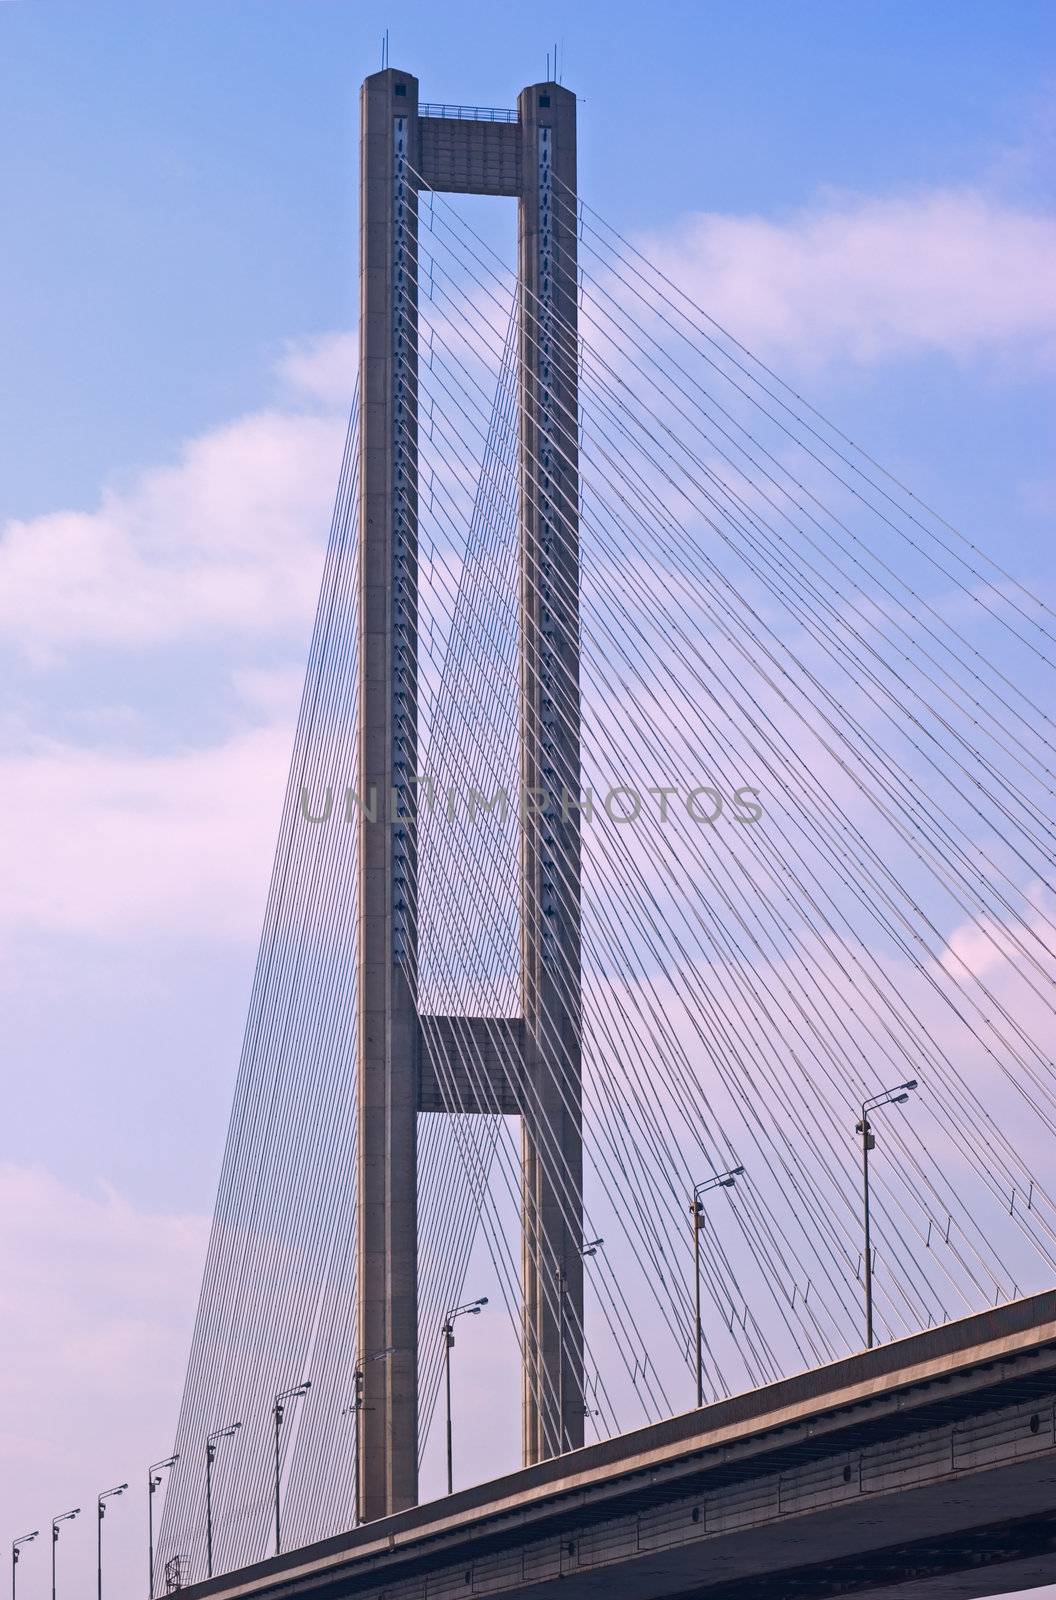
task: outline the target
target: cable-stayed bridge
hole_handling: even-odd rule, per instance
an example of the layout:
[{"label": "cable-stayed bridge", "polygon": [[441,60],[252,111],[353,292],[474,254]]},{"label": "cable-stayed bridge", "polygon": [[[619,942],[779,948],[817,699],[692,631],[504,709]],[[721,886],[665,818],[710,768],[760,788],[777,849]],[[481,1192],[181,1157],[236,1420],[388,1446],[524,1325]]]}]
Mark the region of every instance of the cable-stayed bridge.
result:
[{"label": "cable-stayed bridge", "polygon": [[[615,232],[578,193],[575,96],[554,82],[530,86],[512,111],[423,104],[412,75],[386,69],[362,87],[360,364],[155,1566],[157,1590],[207,1581],[218,1594],[494,1592],[617,1583],[639,1594],[983,1593],[1053,1575],[1056,1347],[1054,1150],[1053,613],[709,318],[666,261]],[[416,1510],[421,1457],[444,1406],[451,1340],[474,1305],[469,1265],[484,1258],[521,1367],[522,1474]],[[474,202],[480,194],[518,201],[515,266]]]}]

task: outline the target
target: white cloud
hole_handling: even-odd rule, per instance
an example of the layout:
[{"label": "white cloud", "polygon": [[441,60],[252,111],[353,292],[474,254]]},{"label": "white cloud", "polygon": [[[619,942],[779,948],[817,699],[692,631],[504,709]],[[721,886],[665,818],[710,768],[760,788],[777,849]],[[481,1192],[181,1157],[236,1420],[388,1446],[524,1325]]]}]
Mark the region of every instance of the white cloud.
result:
[{"label": "white cloud", "polygon": [[1026,898],[1035,900],[1039,908],[1035,915],[1025,917],[1026,927],[1016,926],[1014,940],[1011,926],[990,915],[980,915],[977,919],[960,924],[949,934],[940,964],[955,980],[963,977],[986,979],[993,973],[1017,969],[1020,965],[1017,947],[1021,946],[1043,965],[1052,963],[1046,960],[1045,942],[1051,920],[1051,910],[1044,916],[1046,895],[1042,884],[1033,884]]},{"label": "white cloud", "polygon": [[[142,1465],[164,1453],[175,1417],[206,1237],[205,1218],[138,1209],[108,1184],[83,1193],[39,1167],[0,1164],[0,1213],[15,1224],[0,1231],[0,1495],[7,1537],[44,1524],[44,1518],[67,1506],[87,1506],[98,1488],[138,1476]],[[108,1520],[106,1534],[115,1596],[142,1592],[142,1504],[138,1481],[128,1504]],[[83,1512],[81,1524],[68,1527],[58,1555],[65,1572],[88,1565],[88,1539],[94,1548],[94,1513]],[[35,1549],[25,1551],[27,1587],[46,1571],[47,1552]]]},{"label": "white cloud", "polygon": [[641,248],[706,311],[758,354],[781,354],[810,363],[840,360],[872,363],[933,350],[959,360],[1026,352],[1050,360],[1056,349],[1056,218],[1008,206],[980,191],[966,188],[883,198],[831,196],[779,223],[760,216],[695,215],[668,232],[641,240]]},{"label": "white cloud", "polygon": [[260,920],[291,744],[290,724],[283,719],[213,746],[160,755],[100,751],[50,743],[0,761],[5,823],[0,845],[0,933],[14,937],[22,928],[111,936],[159,926],[204,937],[239,938],[250,936]]},{"label": "white cloud", "polygon": [[146,470],[127,490],[107,490],[95,511],[59,511],[28,521],[10,521],[0,536],[0,639],[39,660],[84,644],[139,648],[169,641],[230,636],[257,638],[303,628],[313,608],[343,439],[343,424],[335,418],[261,411],[186,443],[176,464]]},{"label": "white cloud", "polygon": [[320,334],[309,339],[288,342],[279,364],[279,372],[286,382],[306,396],[334,408],[349,408],[353,396],[358,359],[358,336],[354,331]]}]

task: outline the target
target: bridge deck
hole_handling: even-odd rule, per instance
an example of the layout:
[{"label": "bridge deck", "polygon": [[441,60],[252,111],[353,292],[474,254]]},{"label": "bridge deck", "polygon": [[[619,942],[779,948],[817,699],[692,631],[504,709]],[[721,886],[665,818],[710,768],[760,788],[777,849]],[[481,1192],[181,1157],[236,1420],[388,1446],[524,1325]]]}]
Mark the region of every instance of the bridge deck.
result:
[{"label": "bridge deck", "polygon": [[386,1600],[447,1600],[508,1595],[541,1600],[560,1582],[562,1600],[577,1600],[618,1584],[622,1600],[693,1594],[704,1600],[754,1600],[854,1593],[877,1600],[889,1595],[973,1597],[1056,1579],[1056,1292],[1048,1291],[584,1448],[183,1591],[190,1597],[328,1600],[361,1594]]}]

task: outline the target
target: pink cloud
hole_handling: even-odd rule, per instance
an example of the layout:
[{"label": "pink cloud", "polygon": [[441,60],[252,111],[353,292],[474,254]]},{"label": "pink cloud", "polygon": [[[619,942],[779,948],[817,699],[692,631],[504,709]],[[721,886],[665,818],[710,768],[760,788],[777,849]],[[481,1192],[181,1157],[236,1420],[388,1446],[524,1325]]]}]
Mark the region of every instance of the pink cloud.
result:
[{"label": "pink cloud", "polygon": [[186,443],[176,464],[145,470],[128,489],[106,491],[95,511],[67,510],[8,524],[0,537],[0,639],[36,658],[46,658],[84,644],[140,648],[171,641],[235,635],[248,639],[303,629],[313,610],[345,426],[339,419],[261,411]]},{"label": "pink cloud", "polygon": [[980,191],[966,188],[884,198],[832,196],[778,223],[767,218],[696,214],[667,232],[640,240],[642,251],[735,336],[759,354],[779,353],[810,364],[826,361],[876,362],[933,350],[958,360],[1025,352],[1050,361],[1056,348],[1056,218],[1010,207]]},{"label": "pink cloud", "polygon": [[24,928],[113,936],[156,925],[213,938],[251,938],[262,911],[291,742],[290,724],[282,718],[273,725],[239,733],[223,744],[164,755],[104,752],[52,743],[0,761],[6,824],[0,845],[0,933],[13,937]]}]

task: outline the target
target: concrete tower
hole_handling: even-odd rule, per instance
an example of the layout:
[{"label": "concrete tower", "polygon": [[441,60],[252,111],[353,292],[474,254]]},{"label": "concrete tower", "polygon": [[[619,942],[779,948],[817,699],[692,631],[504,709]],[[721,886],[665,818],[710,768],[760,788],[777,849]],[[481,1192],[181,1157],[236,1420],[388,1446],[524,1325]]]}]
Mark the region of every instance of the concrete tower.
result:
[{"label": "concrete tower", "polygon": [[[583,1443],[580,841],[578,815],[561,797],[580,794],[576,285],[576,97],[556,84],[535,85],[520,94],[516,116],[420,106],[416,79],[390,68],[366,79],[361,93],[360,440],[361,613],[359,795],[379,797],[379,821],[361,811],[359,983],[359,1342],[363,1381],[359,1471],[362,1515],[370,1520],[417,1500],[417,1117],[444,1110],[435,1040],[451,1040],[444,1068],[458,1072],[458,1040],[474,1037],[475,1056],[492,1078],[487,1106],[523,1118],[524,1459],[531,1462]],[[417,772],[417,196],[420,188],[517,197],[519,207],[520,385],[520,531],[521,774],[525,792],[538,798],[527,810],[522,832],[522,1018],[433,1019],[423,1031],[417,1005],[417,850],[414,777]],[[399,813],[391,826],[380,816],[391,793]]]}]

